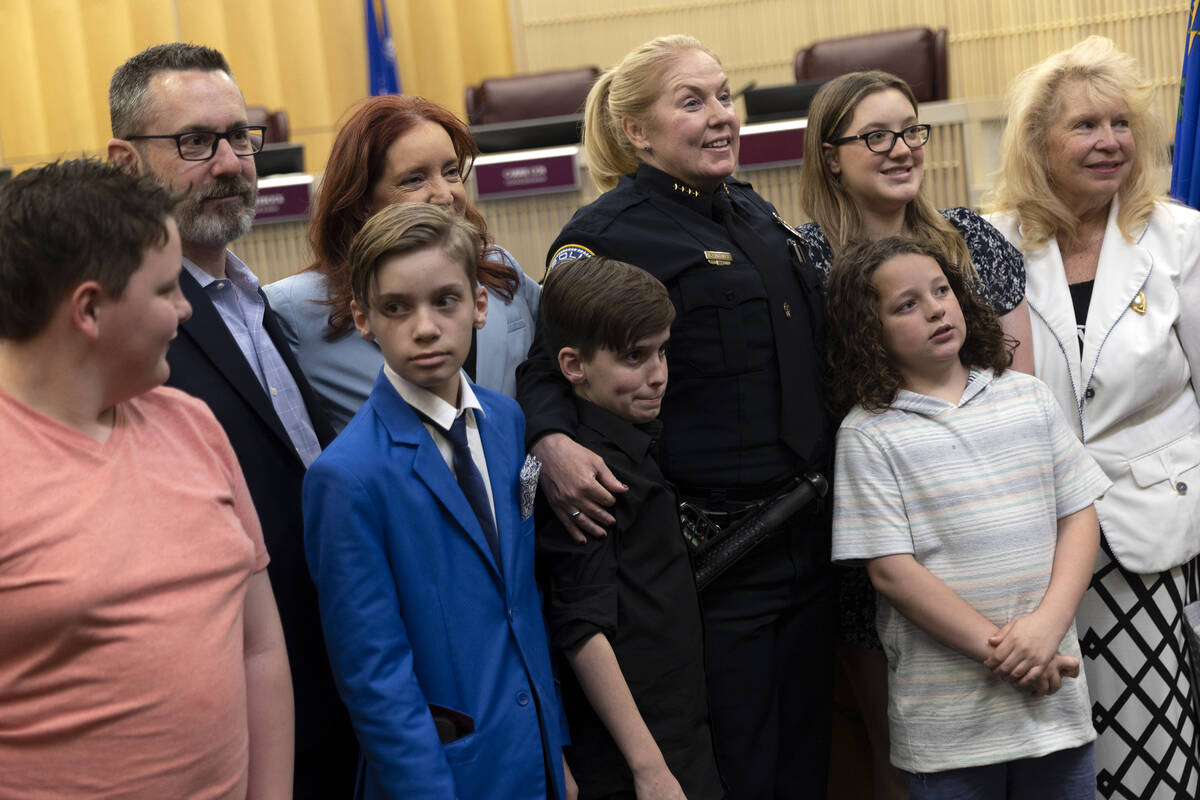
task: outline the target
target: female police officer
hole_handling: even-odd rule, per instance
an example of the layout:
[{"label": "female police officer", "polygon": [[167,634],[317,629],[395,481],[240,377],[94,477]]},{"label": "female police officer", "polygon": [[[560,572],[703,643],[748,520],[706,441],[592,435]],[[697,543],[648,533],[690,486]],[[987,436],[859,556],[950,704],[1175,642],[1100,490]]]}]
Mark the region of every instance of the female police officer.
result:
[{"label": "female police officer", "polygon": [[[575,214],[550,249],[549,265],[594,253],[634,263],[665,283],[678,312],[671,333],[671,378],[663,404],[659,464],[684,499],[726,521],[746,512],[802,472],[826,470],[832,437],[820,390],[821,291],[817,274],[796,258],[790,230],[774,217],[774,209],[743,182],[730,178],[737,162],[739,127],[727,79],[716,57],[690,36],[666,36],[645,43],[600,78],[588,96],[584,136],[591,177],[605,193]],[[833,622],[826,523],[812,513],[800,514],[702,592],[711,717],[718,762],[733,799],[823,796],[827,761]],[[568,386],[557,374],[555,365],[537,342],[518,376],[518,398],[525,408],[533,451],[543,462],[543,487],[568,530],[599,534],[612,517],[604,510],[620,487],[598,457],[569,440],[576,424]]]}]

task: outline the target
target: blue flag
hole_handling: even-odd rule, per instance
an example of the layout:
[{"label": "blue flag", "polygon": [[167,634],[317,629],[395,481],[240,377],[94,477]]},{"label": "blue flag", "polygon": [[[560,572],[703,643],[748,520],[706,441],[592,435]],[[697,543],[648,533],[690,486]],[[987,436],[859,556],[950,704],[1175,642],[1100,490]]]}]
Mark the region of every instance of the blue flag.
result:
[{"label": "blue flag", "polygon": [[1200,151],[1197,128],[1200,123],[1200,19],[1198,15],[1200,0],[1192,0],[1189,15],[1189,23],[1182,69],[1180,99],[1174,147],[1171,188],[1170,193],[1172,197],[1190,206],[1200,208]]},{"label": "blue flag", "polygon": [[367,42],[369,91],[371,95],[397,94],[401,93],[397,67],[395,47],[392,39],[384,0],[365,0],[366,34]]}]

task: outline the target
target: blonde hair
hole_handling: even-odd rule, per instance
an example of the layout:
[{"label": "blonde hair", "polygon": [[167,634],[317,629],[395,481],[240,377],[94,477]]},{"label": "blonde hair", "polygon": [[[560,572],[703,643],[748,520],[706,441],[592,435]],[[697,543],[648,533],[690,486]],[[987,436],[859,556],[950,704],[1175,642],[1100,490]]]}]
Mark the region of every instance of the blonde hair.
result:
[{"label": "blonde hair", "polygon": [[660,95],[663,74],[678,55],[695,50],[706,53],[719,63],[719,59],[692,36],[678,34],[658,37],[643,44],[629,53],[613,68],[601,75],[588,94],[584,115],[583,138],[591,179],[602,192],[615,187],[621,176],[634,172],[640,163],[637,151],[624,133],[621,122],[625,117],[644,123],[650,108]]},{"label": "blonde hair", "polygon": [[[860,102],[869,95],[893,89],[902,93],[916,113],[919,105],[909,84],[895,75],[878,70],[848,73],[830,80],[818,90],[810,106],[804,144],[804,157],[800,178],[800,197],[803,208],[820,227],[835,255],[843,251],[849,241],[866,236],[861,210],[838,176],[831,171],[822,146],[844,135]],[[923,181],[917,195],[905,208],[905,223],[908,229],[942,249],[950,261],[963,267],[970,278],[974,274],[966,244],[958,230],[939,213],[930,199]]]},{"label": "blonde hair", "polygon": [[1060,233],[1075,234],[1080,218],[1058,197],[1050,177],[1047,143],[1050,129],[1061,113],[1061,95],[1065,85],[1080,81],[1091,97],[1124,102],[1129,107],[1129,124],[1136,147],[1131,159],[1129,174],[1118,189],[1119,208],[1116,224],[1129,242],[1147,221],[1163,191],[1155,186],[1157,170],[1165,163],[1166,141],[1163,126],[1151,110],[1153,87],[1141,74],[1134,58],[1120,51],[1110,39],[1092,35],[1067,50],[1059,52],[1019,74],[1009,88],[1006,111],[1007,123],[1001,140],[1002,163],[988,210],[1014,213],[1020,223],[1024,250],[1037,248]]}]

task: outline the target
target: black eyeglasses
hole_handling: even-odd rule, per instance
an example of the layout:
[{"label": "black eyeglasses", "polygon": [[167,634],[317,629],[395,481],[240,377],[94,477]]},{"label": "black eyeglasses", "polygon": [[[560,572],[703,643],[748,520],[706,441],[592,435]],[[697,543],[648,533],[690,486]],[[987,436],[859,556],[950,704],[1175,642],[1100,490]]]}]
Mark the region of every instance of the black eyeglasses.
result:
[{"label": "black eyeglasses", "polygon": [[861,139],[872,152],[884,154],[891,152],[895,145],[897,139],[902,138],[907,146],[911,149],[915,149],[925,146],[930,136],[931,128],[930,124],[918,124],[905,128],[899,132],[883,129],[870,131],[861,135],[843,137],[829,142],[837,147]]},{"label": "black eyeglasses", "polygon": [[206,161],[214,157],[221,140],[226,140],[235,154],[240,157],[247,157],[262,151],[266,126],[240,126],[221,133],[206,131],[192,131],[176,134],[128,136],[127,140],[150,139],[170,139],[175,141],[180,158],[189,161]]}]

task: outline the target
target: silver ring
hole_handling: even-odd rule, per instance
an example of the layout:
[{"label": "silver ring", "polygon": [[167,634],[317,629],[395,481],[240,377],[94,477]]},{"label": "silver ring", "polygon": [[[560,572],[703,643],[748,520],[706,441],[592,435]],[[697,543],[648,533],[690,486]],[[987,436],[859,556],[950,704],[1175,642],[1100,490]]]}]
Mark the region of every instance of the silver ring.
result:
[{"label": "silver ring", "polygon": [[579,510],[575,510],[577,511],[572,512],[569,516],[573,521],[577,519],[583,513]]}]

